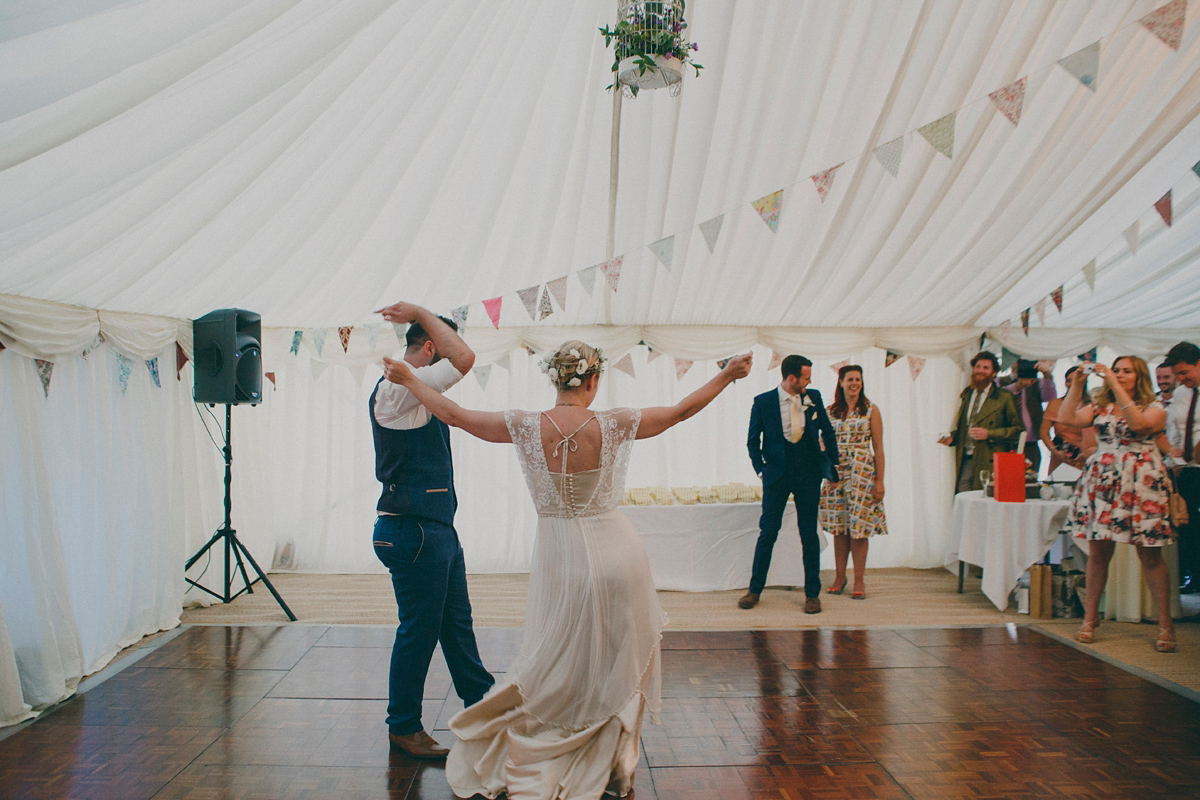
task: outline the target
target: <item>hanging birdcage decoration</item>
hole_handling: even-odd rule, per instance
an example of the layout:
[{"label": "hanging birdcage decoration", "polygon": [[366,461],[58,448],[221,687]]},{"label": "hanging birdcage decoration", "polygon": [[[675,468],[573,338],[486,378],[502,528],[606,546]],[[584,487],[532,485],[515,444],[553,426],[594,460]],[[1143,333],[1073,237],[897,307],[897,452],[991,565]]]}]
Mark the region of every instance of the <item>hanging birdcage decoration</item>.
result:
[{"label": "hanging birdcage decoration", "polygon": [[614,72],[617,78],[611,87],[620,86],[627,96],[635,97],[640,89],[667,88],[672,97],[679,94],[683,71],[688,64],[698,72],[702,67],[690,58],[699,46],[689,41],[686,33],[685,0],[618,0],[618,20],[614,29],[600,28],[608,44],[615,45]]}]

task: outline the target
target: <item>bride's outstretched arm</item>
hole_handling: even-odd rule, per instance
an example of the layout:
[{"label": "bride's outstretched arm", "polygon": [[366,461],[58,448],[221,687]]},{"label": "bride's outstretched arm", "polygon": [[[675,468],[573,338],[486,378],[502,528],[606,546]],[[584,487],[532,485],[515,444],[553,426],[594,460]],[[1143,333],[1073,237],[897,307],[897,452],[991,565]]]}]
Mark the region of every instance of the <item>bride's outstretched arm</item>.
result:
[{"label": "bride's outstretched arm", "polygon": [[491,442],[508,443],[512,441],[502,412],[485,412],[464,408],[418,379],[406,361],[383,358],[384,376],[390,381],[404,386],[434,415],[447,424],[464,430],[480,439]]},{"label": "bride's outstretched arm", "polygon": [[752,362],[752,355],[748,353],[730,359],[718,375],[674,406],[668,407],[649,407],[642,410],[636,438],[643,439],[658,435],[674,425],[692,416],[704,408],[733,381],[749,374]]}]

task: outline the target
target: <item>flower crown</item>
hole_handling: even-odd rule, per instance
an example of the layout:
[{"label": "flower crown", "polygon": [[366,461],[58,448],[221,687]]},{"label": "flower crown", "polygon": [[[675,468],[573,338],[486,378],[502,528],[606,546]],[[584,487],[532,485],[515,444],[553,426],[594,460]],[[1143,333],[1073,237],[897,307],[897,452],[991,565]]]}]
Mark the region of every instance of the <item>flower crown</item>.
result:
[{"label": "flower crown", "polygon": [[601,348],[593,348],[596,360],[590,363],[576,347],[565,351],[559,350],[545,356],[540,363],[540,368],[551,380],[555,384],[564,388],[573,388],[582,385],[583,380],[593,374],[598,375],[604,371],[605,360]]}]

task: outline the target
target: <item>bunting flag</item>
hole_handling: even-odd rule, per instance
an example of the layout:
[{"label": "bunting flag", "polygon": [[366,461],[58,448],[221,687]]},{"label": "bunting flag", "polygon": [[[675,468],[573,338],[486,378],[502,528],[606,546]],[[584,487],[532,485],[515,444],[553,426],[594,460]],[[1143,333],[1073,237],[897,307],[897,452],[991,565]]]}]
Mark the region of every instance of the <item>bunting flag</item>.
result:
[{"label": "bunting flag", "polygon": [[[313,331],[312,334],[313,343],[318,356],[321,356],[323,352],[323,348],[327,335],[327,330],[323,328],[318,328]],[[398,330],[397,333],[397,337],[403,341],[403,339]]]},{"label": "bunting flag", "polygon": [[338,328],[339,338],[343,348],[344,353],[348,353],[348,345],[353,327],[351,326],[343,326]]},{"label": "bunting flag", "polygon": [[1022,311],[1020,316],[1022,328],[1025,335],[1028,336],[1029,332],[1029,327],[1030,309],[1028,308]]},{"label": "bunting flag", "polygon": [[80,357],[87,361],[93,348],[98,343],[94,342],[92,344],[86,347],[80,352]]},{"label": "bunting flag", "polygon": [[527,353],[530,357],[536,356],[536,351],[531,347],[527,344],[523,344],[522,347]]},{"label": "bunting flag", "polygon": [[996,106],[1009,120],[1014,126],[1018,125],[1022,110],[1027,78],[1023,77],[1009,85],[993,92],[988,95]]},{"label": "bunting flag", "polygon": [[764,222],[773,232],[777,232],[782,196],[785,190],[781,189],[773,193],[766,195],[751,203],[752,207],[756,210]]},{"label": "bunting flag", "polygon": [[1007,342],[1011,334],[1011,320],[1004,320],[1000,326],[1000,338],[1002,342]]},{"label": "bunting flag", "polygon": [[631,356],[627,353],[619,360],[613,364],[613,368],[627,374],[632,378],[636,378],[634,366]]},{"label": "bunting flag", "polygon": [[810,177],[813,182],[821,202],[823,203],[829,191],[831,190],[836,172],[844,163],[842,163],[811,176]]},{"label": "bunting flag", "polygon": [[1130,250],[1131,254],[1136,255],[1137,250],[1139,243],[1139,226],[1137,221],[1135,220],[1132,225],[1124,231],[1124,235]]},{"label": "bunting flag", "polygon": [[502,301],[502,297],[496,297],[491,299],[482,301],[486,312],[495,329],[499,328]]},{"label": "bunting flag", "polygon": [[1191,167],[1192,171],[1196,174],[1199,179],[1200,177],[1200,161],[1199,161]]},{"label": "bunting flag", "polygon": [[1094,347],[1078,356],[1079,360],[1085,362],[1094,363],[1096,359],[1098,348]]},{"label": "bunting flag", "polygon": [[1062,284],[1051,292],[1051,298],[1060,314],[1062,313],[1063,307],[1063,298],[1064,286]]},{"label": "bunting flag", "polygon": [[849,359],[844,359],[840,361],[832,364],[831,363],[830,368],[836,373],[840,371],[842,367],[849,365],[850,363]]},{"label": "bunting flag", "polygon": [[1178,51],[1181,45],[1187,6],[1186,0],[1174,0],[1141,18],[1139,22],[1149,31],[1174,50]]},{"label": "bunting flag", "polygon": [[548,289],[543,287],[538,307],[538,321],[543,320],[554,313]]},{"label": "bunting flag", "polygon": [[145,361],[151,380],[155,387],[161,388],[161,384],[157,356],[155,358]]},{"label": "bunting flag", "polygon": [[876,158],[890,174],[897,178],[902,155],[904,137],[901,136],[877,147],[873,151]]},{"label": "bunting flag", "polygon": [[181,345],[176,341],[176,355],[177,377],[177,381],[181,381],[181,371],[183,367],[189,360]]},{"label": "bunting flag", "polygon": [[314,359],[310,359],[311,369],[311,379],[315,382],[322,376],[328,367],[328,363]]},{"label": "bunting flag", "polygon": [[777,353],[779,352],[772,351],[772,355],[767,369],[772,370],[780,366],[783,359],[784,355]]},{"label": "bunting flag", "polygon": [[659,240],[648,245],[648,248],[669,271],[672,267],[673,253],[674,235]]},{"label": "bunting flag", "polygon": [[605,276],[612,291],[617,292],[623,260],[623,256],[618,256],[597,266]]},{"label": "bunting flag", "polygon": [[679,380],[690,370],[694,363],[692,360],[683,359],[676,357],[674,361],[676,379]]},{"label": "bunting flag", "polygon": [[558,304],[560,309],[565,311],[566,306],[568,283],[568,276],[564,276],[547,283],[546,285],[554,299]]},{"label": "bunting flag", "polygon": [[540,285],[537,285],[518,290],[517,293],[532,320],[538,319],[536,317]]},{"label": "bunting flag", "polygon": [[461,328],[465,327],[467,321],[469,309],[469,305],[463,305],[451,310],[450,315],[452,320]]},{"label": "bunting flag", "polygon": [[406,334],[407,326],[397,323],[392,323],[392,328],[397,341],[402,345],[406,345]]},{"label": "bunting flag", "polygon": [[48,398],[48,392],[54,365],[52,362],[39,359],[35,359],[35,364],[44,392],[44,396]]},{"label": "bunting flag", "polygon": [[953,158],[953,153],[956,113],[952,112],[918,129],[918,133],[929,142],[929,144],[948,158]]},{"label": "bunting flag", "polygon": [[914,382],[921,372],[926,362],[926,359],[909,355],[907,357],[911,378]]},{"label": "bunting flag", "polygon": [[[369,351],[374,352],[376,348],[379,330],[379,326],[374,324],[369,324],[364,326],[367,333]],[[460,327],[465,321],[465,315],[462,323],[459,323]]]},{"label": "bunting flag", "polygon": [[888,349],[885,356],[885,368],[889,367],[902,357],[902,354]]},{"label": "bunting flag", "polygon": [[472,371],[475,375],[477,380],[479,383],[482,390],[486,391],[487,385],[492,367],[491,365],[482,365],[480,366],[476,366]]},{"label": "bunting flag", "polygon": [[366,372],[366,365],[362,364],[349,365],[348,368],[355,386],[360,387],[362,386]]},{"label": "bunting flag", "polygon": [[264,372],[264,376],[269,380],[273,388],[273,390],[277,390],[276,377],[275,372]]},{"label": "bunting flag", "polygon": [[[723,222],[723,214],[706,221],[699,225],[700,231],[711,254],[715,248]],[[1200,163],[1196,166],[1200,167]]]},{"label": "bunting flag", "polygon": [[6,349],[6,346],[2,343],[4,342],[0,341],[0,351],[2,351]]},{"label": "bunting flag", "polygon": [[647,345],[647,363],[652,362],[658,358],[663,354]]},{"label": "bunting flag", "polygon": [[1094,258],[1082,268],[1085,280],[1090,290],[1094,292],[1096,266],[1096,262]]},{"label": "bunting flag", "polygon": [[1036,314],[1037,314],[1039,325],[1044,327],[1045,321],[1046,298],[1044,297],[1036,301],[1033,307]]},{"label": "bunting flag", "polygon": [[1019,355],[1005,347],[1001,347],[1000,366],[1000,371],[1002,372],[1010,368],[1019,358]]},{"label": "bunting flag", "polygon": [[303,335],[303,331],[299,330],[295,330],[293,335],[290,350],[291,355],[298,355]]},{"label": "bunting flag", "polygon": [[1168,189],[1168,192],[1153,205],[1168,228],[1172,226],[1172,191]]},{"label": "bunting flag", "polygon": [[575,273],[589,296],[592,295],[595,283],[595,278],[598,264],[579,271]]},{"label": "bunting flag", "polygon": [[122,354],[116,354],[118,369],[118,379],[121,385],[121,392],[123,396],[127,392],[129,379],[132,371],[132,363],[130,359]]},{"label": "bunting flag", "polygon": [[1091,91],[1095,92],[1097,84],[1100,47],[1099,40],[1058,61],[1059,65]]},{"label": "bunting flag", "polygon": [[[499,367],[509,372],[511,368],[511,359],[510,354],[506,353],[494,362],[494,365]],[[529,355],[534,355],[533,351],[529,349]]]}]

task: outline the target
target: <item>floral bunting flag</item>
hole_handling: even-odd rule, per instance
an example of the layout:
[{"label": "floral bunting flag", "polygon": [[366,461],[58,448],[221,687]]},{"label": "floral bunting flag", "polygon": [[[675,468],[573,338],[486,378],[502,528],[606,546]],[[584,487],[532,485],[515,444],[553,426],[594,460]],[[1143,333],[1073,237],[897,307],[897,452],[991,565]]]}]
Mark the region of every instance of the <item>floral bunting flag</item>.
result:
[{"label": "floral bunting flag", "polygon": [[648,248],[669,271],[672,267],[673,253],[674,235],[659,240],[648,245]]},{"label": "floral bunting flag", "polygon": [[540,284],[516,291],[532,320],[537,320],[537,309]]},{"label": "floral bunting flag", "polygon": [[1153,205],[1168,228],[1172,226],[1172,191],[1168,189],[1168,192]]},{"label": "floral bunting flag", "polygon": [[829,191],[831,190],[836,172],[844,163],[844,162],[809,177],[813,182],[821,202],[823,203]]},{"label": "floral bunting flag", "polygon": [[180,344],[176,341],[176,354],[177,376],[177,381],[181,381],[181,371],[184,365],[188,362],[188,358]]},{"label": "floral bunting flag", "polygon": [[1033,307],[1036,314],[1037,314],[1039,325],[1044,327],[1045,321],[1046,299],[1044,297],[1036,301]]},{"label": "floral bunting flag", "polygon": [[[314,346],[318,356],[321,356],[323,352],[323,348],[327,335],[327,330],[323,328],[318,328],[313,331],[312,336]],[[397,333],[398,338],[403,341],[399,331]]]},{"label": "floral bunting flag", "polygon": [[1088,284],[1090,290],[1094,292],[1096,267],[1096,262],[1094,258],[1082,268],[1086,283]]},{"label": "floral bunting flag", "polygon": [[1007,342],[1010,336],[1011,328],[1011,320],[1004,320],[1000,326],[1000,336],[1001,342]]},{"label": "floral bunting flag", "polygon": [[538,308],[538,321],[543,320],[554,313],[548,289],[543,286]]},{"label": "floral bunting flag", "polygon": [[840,371],[842,367],[849,365],[850,363],[849,359],[844,359],[840,361],[832,364],[831,363],[830,368],[836,373]]},{"label": "floral bunting flag", "polygon": [[326,362],[315,359],[310,359],[311,369],[311,378],[315,383],[328,368],[328,363]]},{"label": "floral bunting flag", "polygon": [[700,224],[699,229],[710,252],[713,253],[723,222],[723,214],[710,219]]},{"label": "floral bunting flag", "polygon": [[348,345],[353,327],[351,326],[343,326],[338,328],[339,339],[343,347],[344,353],[348,353]]},{"label": "floral bunting flag", "polygon": [[1063,305],[1063,298],[1064,286],[1062,284],[1051,292],[1051,298],[1060,314],[1062,313]]},{"label": "floral bunting flag", "polygon": [[1137,250],[1139,243],[1139,226],[1137,221],[1135,220],[1132,225],[1124,231],[1124,235],[1130,250],[1131,254],[1136,255]]},{"label": "floral bunting flag", "polygon": [[121,385],[121,392],[123,396],[127,392],[129,379],[132,371],[132,363],[130,359],[122,354],[116,354],[118,366],[118,379]]},{"label": "floral bunting flag", "polygon": [[475,367],[472,371],[475,375],[479,383],[482,390],[486,391],[487,385],[492,367],[492,365],[481,365]]},{"label": "floral bunting flag", "polygon": [[145,361],[151,380],[155,387],[161,388],[161,384],[158,366],[158,360],[157,357]]},{"label": "floral bunting flag", "polygon": [[674,361],[676,379],[679,380],[690,370],[694,363],[692,360],[683,359],[676,357]]},{"label": "floral bunting flag", "polygon": [[902,354],[888,349],[885,356],[885,368],[889,367],[902,357]]},{"label": "floral bunting flag", "polygon": [[1186,0],[1174,0],[1141,18],[1139,22],[1149,31],[1174,50],[1178,51],[1181,45],[1187,6]]},{"label": "floral bunting flag", "polygon": [[546,285],[554,299],[558,304],[560,309],[565,311],[566,306],[568,283],[568,276],[564,276],[547,283]]},{"label": "floral bunting flag", "polygon": [[1014,126],[1018,125],[1022,110],[1027,78],[1023,77],[1009,85],[995,91],[988,95],[996,106]]},{"label": "floral bunting flag", "polygon": [[54,365],[49,361],[39,359],[35,359],[35,364],[44,392],[44,396],[48,398],[48,392]]},{"label": "floral bunting flag", "polygon": [[768,367],[769,370],[773,370],[780,366],[784,356],[778,352],[772,351],[772,355]]},{"label": "floral bunting flag", "polygon": [[627,353],[619,360],[613,364],[613,368],[627,374],[632,378],[636,378],[634,366],[631,356]]},{"label": "floral bunting flag", "polygon": [[900,136],[873,149],[874,155],[887,171],[897,178],[902,155],[904,137]]},{"label": "floral bunting flag", "polygon": [[623,256],[618,256],[597,266],[605,276],[612,291],[617,292],[623,260]]},{"label": "floral bunting flag", "polygon": [[502,302],[502,297],[496,297],[491,299],[482,301],[485,310],[495,329],[499,329],[499,325]]},{"label": "floral bunting flag", "polygon": [[469,305],[464,305],[452,309],[450,313],[452,320],[461,328],[465,327],[467,321],[469,309]]},{"label": "floral bunting flag", "polygon": [[264,376],[269,380],[273,388],[273,390],[277,390],[276,377],[276,372],[264,372]]},{"label": "floral bunting flag", "polygon": [[406,335],[407,325],[396,323],[392,323],[392,328],[397,341],[402,345],[406,345]]},{"label": "floral bunting flag", "polygon": [[1029,330],[1030,309],[1028,308],[1022,311],[1020,316],[1022,328],[1025,335],[1028,336]]},{"label": "floral bunting flag", "polygon": [[764,222],[773,232],[777,232],[782,196],[785,190],[781,189],[773,193],[766,195],[751,203],[752,207],[756,210]]},{"label": "floral bunting flag", "polygon": [[595,276],[599,265],[594,265],[586,268],[575,273],[589,296],[592,295],[595,283]]},{"label": "floral bunting flag", "polygon": [[921,372],[926,362],[926,358],[917,357],[910,355],[907,358],[910,371],[911,380],[915,381]]},{"label": "floral bunting flag", "polygon": [[1091,91],[1095,92],[1098,75],[1098,70],[1100,46],[1098,40],[1058,61],[1059,65]]},{"label": "floral bunting flag", "polygon": [[953,153],[956,113],[952,112],[918,129],[918,133],[924,138],[937,150],[948,158],[953,158]]}]

